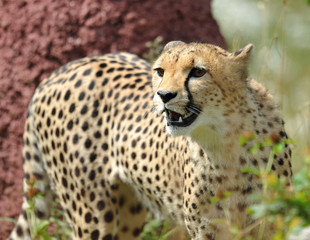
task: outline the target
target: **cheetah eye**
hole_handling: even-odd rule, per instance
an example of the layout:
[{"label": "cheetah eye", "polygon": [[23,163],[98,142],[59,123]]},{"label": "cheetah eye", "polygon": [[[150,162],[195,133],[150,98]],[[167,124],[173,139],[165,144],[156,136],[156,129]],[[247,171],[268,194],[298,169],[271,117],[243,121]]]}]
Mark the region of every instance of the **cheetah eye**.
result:
[{"label": "cheetah eye", "polygon": [[192,77],[194,77],[198,78],[204,76],[207,72],[208,71],[202,68],[193,68],[190,72],[190,74],[188,74]]},{"label": "cheetah eye", "polygon": [[163,77],[164,73],[164,69],[160,68],[155,68],[157,69],[154,69],[157,73],[159,77]]}]

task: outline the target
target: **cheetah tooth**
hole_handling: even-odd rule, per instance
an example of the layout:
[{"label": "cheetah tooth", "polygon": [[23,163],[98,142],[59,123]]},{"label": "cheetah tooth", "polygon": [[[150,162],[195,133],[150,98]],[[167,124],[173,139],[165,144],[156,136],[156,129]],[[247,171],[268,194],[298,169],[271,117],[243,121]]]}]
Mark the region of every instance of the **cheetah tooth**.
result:
[{"label": "cheetah tooth", "polygon": [[183,120],[181,116],[180,115],[178,122],[182,122]]}]

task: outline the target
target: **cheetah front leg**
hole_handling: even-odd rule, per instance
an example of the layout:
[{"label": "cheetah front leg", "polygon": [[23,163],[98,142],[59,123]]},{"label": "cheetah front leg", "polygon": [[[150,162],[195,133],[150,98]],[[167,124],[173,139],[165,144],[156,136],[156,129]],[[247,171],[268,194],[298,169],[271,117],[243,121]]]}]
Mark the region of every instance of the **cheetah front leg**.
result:
[{"label": "cheetah front leg", "polygon": [[147,212],[145,207],[141,204],[134,194],[133,190],[126,184],[117,178],[99,178],[99,177],[93,180],[92,185],[96,186],[96,193],[92,192],[81,193],[85,191],[76,189],[79,195],[78,200],[80,201],[65,202],[60,198],[63,207],[66,213],[68,222],[72,229],[72,239],[77,240],[87,239],[94,240],[112,240],[116,239],[121,240],[134,240],[138,239],[144,224]]},{"label": "cheetah front leg", "polygon": [[[29,240],[34,236],[30,236],[36,234],[34,224],[35,219],[33,217],[40,219],[46,219],[49,217],[54,194],[51,188],[50,181],[46,169],[44,157],[43,159],[41,148],[39,144],[38,137],[34,124],[34,117],[31,111],[31,105],[26,121],[25,130],[23,137],[24,141],[23,152],[23,159],[24,161],[23,166],[24,170],[23,189],[23,197],[22,210],[14,230],[12,231],[8,240]],[[30,208],[29,202],[33,198],[33,207],[31,210]],[[38,193],[42,197],[36,197]],[[33,215],[29,214],[32,211]]]},{"label": "cheetah front leg", "polygon": [[119,187],[118,207],[119,209],[119,223],[117,233],[118,239],[120,240],[124,239],[129,240],[134,240],[139,239],[139,236],[143,228],[146,219],[147,211],[145,207],[139,200],[134,193],[130,186],[126,184],[122,183]]}]

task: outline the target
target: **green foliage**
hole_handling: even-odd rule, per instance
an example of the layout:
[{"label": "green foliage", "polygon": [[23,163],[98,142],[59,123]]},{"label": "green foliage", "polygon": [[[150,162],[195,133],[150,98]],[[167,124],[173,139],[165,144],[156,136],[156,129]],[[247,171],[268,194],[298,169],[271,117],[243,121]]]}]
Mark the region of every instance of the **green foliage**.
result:
[{"label": "green foliage", "polygon": [[163,37],[159,36],[152,41],[147,42],[145,45],[149,50],[148,53],[143,54],[143,58],[146,60],[151,63],[159,56],[161,51],[162,51],[163,47]]},{"label": "green foliage", "polygon": [[169,238],[174,233],[176,229],[171,229],[170,223],[168,222],[157,219],[152,219],[154,220],[150,220],[144,227],[143,231],[141,235],[141,240],[165,240]]},{"label": "green foliage", "polygon": [[[261,194],[253,193],[253,199],[258,203],[248,207],[248,212],[263,228],[264,224],[273,225],[275,229],[275,233],[271,240],[285,240],[291,234],[296,234],[303,228],[310,225],[310,152],[308,154],[305,158],[304,163],[305,167],[292,178],[292,182],[289,186],[284,178],[279,178],[275,173],[271,171],[271,167],[273,159],[272,155],[279,153],[284,150],[285,144],[291,144],[292,140],[278,141],[274,141],[278,139],[272,137],[261,143],[255,143],[251,150],[255,154],[260,147],[271,147],[271,154],[266,169],[257,169],[247,168],[242,170],[242,172],[248,172],[261,178],[263,186],[263,193]],[[240,144],[243,146],[255,139],[252,135],[249,139],[249,134],[246,134],[240,138]],[[235,229],[232,233],[236,233]]]},{"label": "green foliage", "polygon": [[309,203],[310,199],[310,165],[306,163],[306,167],[293,177],[291,186],[286,186],[284,179],[278,180],[276,175],[272,173],[266,175],[262,178],[266,188],[263,194],[256,195],[256,199],[261,203],[253,205],[249,209],[249,211],[255,219],[266,219],[271,224],[272,222],[275,226],[276,232],[273,238],[275,240],[286,239],[289,234],[296,233],[303,228],[310,225],[310,207]]},{"label": "green foliage", "polygon": [[65,220],[64,212],[59,208],[59,202],[58,198],[55,199],[52,206],[51,215],[48,219],[43,220],[37,218],[35,212],[36,210],[35,205],[37,200],[43,198],[43,196],[35,186],[37,182],[38,182],[36,178],[32,178],[26,183],[30,186],[27,193],[29,206],[26,210],[27,218],[29,223],[31,238],[35,240],[67,240],[71,239],[71,230]]}]

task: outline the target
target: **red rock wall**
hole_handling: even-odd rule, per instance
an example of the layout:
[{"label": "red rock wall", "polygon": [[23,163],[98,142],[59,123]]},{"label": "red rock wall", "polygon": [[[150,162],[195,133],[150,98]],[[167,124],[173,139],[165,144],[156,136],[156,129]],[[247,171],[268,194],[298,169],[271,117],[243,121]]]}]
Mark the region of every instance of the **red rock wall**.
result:
[{"label": "red rock wall", "polygon": [[[0,0],[0,7],[0,217],[11,217],[16,218],[20,210],[22,191],[22,157],[21,152],[23,127],[28,103],[36,87],[43,78],[62,64],[74,59],[86,56],[118,51],[129,51],[140,55],[146,51],[144,42],[151,41],[160,35],[167,41],[174,40],[210,42],[224,47],[225,43],[220,34],[219,29],[210,12],[210,0],[197,0],[193,1],[183,0],[167,0],[163,1],[151,0],[101,0],[46,0],[42,1],[32,0]],[[0,223],[0,239],[5,239],[13,225]]]}]

